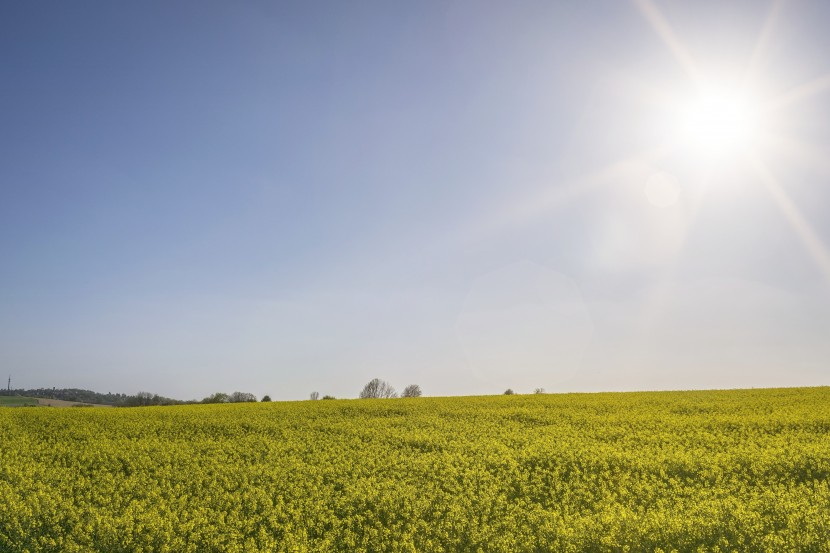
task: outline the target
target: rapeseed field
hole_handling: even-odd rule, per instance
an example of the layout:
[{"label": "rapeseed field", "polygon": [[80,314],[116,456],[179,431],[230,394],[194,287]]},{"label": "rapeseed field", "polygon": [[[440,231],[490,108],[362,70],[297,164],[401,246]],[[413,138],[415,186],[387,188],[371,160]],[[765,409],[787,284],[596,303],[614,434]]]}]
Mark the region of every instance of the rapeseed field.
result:
[{"label": "rapeseed field", "polygon": [[24,408],[0,410],[0,552],[418,552],[830,551],[830,387],[726,391],[525,395],[485,397],[314,401],[97,410],[87,409]]}]

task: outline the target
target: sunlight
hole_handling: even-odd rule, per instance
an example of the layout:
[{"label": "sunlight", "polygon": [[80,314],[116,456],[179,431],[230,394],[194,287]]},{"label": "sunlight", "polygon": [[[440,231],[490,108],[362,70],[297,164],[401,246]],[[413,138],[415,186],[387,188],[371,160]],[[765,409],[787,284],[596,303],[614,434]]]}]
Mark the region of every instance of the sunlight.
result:
[{"label": "sunlight", "polygon": [[766,133],[762,138],[768,149],[787,160],[791,165],[809,170],[826,177],[830,177],[830,163],[825,148],[790,135],[781,132],[777,133]]},{"label": "sunlight", "polygon": [[698,81],[698,70],[696,64],[687,50],[678,38],[674,30],[654,3],[650,0],[635,0],[640,11],[665,44],[691,80]]},{"label": "sunlight", "polygon": [[723,87],[710,86],[703,88],[701,92],[679,107],[677,117],[677,131],[679,140],[683,146],[708,159],[730,156],[750,148],[754,145],[761,129],[761,119],[758,104],[751,95],[744,92]]},{"label": "sunlight", "polygon": [[[744,70],[733,68],[724,81],[705,74],[695,59],[664,16],[652,0],[635,0],[640,12],[666,46],[688,78],[687,88],[694,91],[686,96],[673,96],[669,89],[655,95],[664,101],[669,110],[669,143],[685,160],[703,169],[703,183],[692,200],[689,228],[694,225],[697,213],[708,193],[711,179],[724,173],[725,165],[739,164],[741,169],[749,168],[751,173],[768,192],[789,223],[801,245],[823,275],[830,283],[830,251],[791,198],[789,194],[766,164],[765,158],[769,153],[786,154],[798,166],[829,175],[830,167],[821,148],[781,134],[779,129],[786,110],[830,91],[830,74],[826,74],[773,96],[769,95],[769,83],[764,82],[765,76],[759,75],[772,32],[778,21],[782,2],[774,1],[770,7],[750,58]],[[647,300],[639,321],[637,341],[643,345],[649,343],[672,294],[672,285],[678,266],[672,258],[665,266],[659,283]],[[654,177],[646,183],[645,194],[651,204],[658,207],[670,206],[677,200],[676,187],[671,179]]]},{"label": "sunlight", "polygon": [[[491,217],[464,233],[460,243],[466,244],[473,240],[477,241],[486,235],[491,235],[509,228],[525,224],[539,217],[548,216],[553,212],[566,208],[579,199],[592,194],[596,194],[641,171],[643,167],[653,166],[669,154],[672,149],[666,145],[634,153],[586,174],[582,175],[553,187],[544,187],[540,194],[531,196],[505,207],[497,217]],[[674,203],[676,198],[668,203]]]},{"label": "sunlight", "polygon": [[818,95],[826,93],[830,90],[830,75],[825,75],[821,77],[793,88],[768,103],[766,108],[771,111],[780,110],[786,108],[803,101],[808,100]]},{"label": "sunlight", "polygon": [[766,187],[773,199],[781,210],[812,259],[828,280],[830,282],[830,254],[821,239],[811,227],[776,178],[762,160],[756,156],[751,156],[748,160],[751,164],[758,177]]}]

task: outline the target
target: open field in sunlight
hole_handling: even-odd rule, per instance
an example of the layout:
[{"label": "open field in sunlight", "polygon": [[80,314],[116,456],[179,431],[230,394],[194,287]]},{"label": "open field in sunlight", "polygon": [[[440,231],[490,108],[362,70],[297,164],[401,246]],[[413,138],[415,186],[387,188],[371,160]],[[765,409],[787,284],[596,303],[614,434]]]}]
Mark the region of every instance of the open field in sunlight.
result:
[{"label": "open field in sunlight", "polygon": [[729,391],[587,394],[330,401],[120,409],[8,409],[0,411],[0,551],[658,551],[829,551],[830,533],[830,387]]}]

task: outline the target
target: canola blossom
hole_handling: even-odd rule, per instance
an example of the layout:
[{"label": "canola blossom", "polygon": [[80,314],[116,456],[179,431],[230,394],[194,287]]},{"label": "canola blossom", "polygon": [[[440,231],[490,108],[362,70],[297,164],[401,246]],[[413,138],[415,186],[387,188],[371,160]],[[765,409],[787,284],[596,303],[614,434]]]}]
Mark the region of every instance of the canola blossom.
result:
[{"label": "canola blossom", "polygon": [[830,388],[726,391],[584,394],[300,402],[107,409],[0,408],[0,552],[415,552],[830,551]]}]

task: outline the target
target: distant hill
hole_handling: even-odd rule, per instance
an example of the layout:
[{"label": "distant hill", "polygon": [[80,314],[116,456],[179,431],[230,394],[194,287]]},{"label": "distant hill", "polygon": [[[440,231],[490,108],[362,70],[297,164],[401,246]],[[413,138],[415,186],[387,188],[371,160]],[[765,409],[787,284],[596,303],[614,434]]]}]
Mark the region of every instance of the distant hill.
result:
[{"label": "distant hill", "polygon": [[0,404],[12,404],[15,400],[24,405],[27,398],[37,398],[77,403],[114,406],[119,407],[161,405],[170,405],[190,403],[145,392],[140,392],[134,395],[115,393],[108,393],[104,394],[88,390],[71,388],[40,388],[36,389],[22,389],[0,390]]}]

